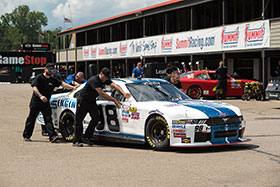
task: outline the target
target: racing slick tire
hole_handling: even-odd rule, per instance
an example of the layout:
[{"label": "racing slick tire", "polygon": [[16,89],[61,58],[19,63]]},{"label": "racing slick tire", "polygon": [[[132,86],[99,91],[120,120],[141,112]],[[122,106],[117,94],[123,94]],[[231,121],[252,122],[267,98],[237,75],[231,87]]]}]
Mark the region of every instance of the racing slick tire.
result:
[{"label": "racing slick tire", "polygon": [[69,142],[73,141],[74,135],[74,128],[75,116],[72,112],[68,111],[65,111],[61,116],[59,122],[59,127],[61,134],[64,139],[64,140]]},{"label": "racing slick tire", "polygon": [[146,131],[145,134],[146,141],[150,148],[151,148],[157,151],[161,151],[166,150],[170,148],[170,134],[169,127],[165,119],[161,116],[153,116],[152,118],[148,120],[145,131]]},{"label": "racing slick tire", "polygon": [[202,92],[203,94],[201,87],[194,85],[196,86],[193,86],[189,87],[187,91],[187,95],[191,97],[193,99],[200,99],[202,96]]}]

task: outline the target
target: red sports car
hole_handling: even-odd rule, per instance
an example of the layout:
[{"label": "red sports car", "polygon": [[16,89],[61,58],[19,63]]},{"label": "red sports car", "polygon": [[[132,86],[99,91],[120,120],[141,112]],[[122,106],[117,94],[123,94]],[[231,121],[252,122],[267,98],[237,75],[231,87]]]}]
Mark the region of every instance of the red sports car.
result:
[{"label": "red sports car", "polygon": [[[216,77],[216,71],[214,70],[203,70],[199,71],[190,71],[181,75],[180,81],[182,85],[182,87],[185,93],[192,98],[197,99],[198,99],[203,96],[206,97],[214,97],[216,94],[216,86],[218,82],[217,78]],[[245,82],[254,82],[256,81],[241,79],[235,79],[228,75],[228,83],[226,96],[231,97],[241,97],[244,93],[244,88]]]}]

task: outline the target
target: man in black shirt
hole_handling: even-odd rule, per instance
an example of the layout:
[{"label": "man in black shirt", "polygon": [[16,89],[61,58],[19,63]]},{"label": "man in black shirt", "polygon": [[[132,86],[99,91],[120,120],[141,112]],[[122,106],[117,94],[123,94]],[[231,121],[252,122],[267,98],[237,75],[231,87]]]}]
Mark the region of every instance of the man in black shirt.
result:
[{"label": "man in black shirt", "polygon": [[227,90],[227,78],[228,80],[227,73],[227,67],[225,67],[223,61],[220,61],[219,63],[219,67],[216,71],[216,73],[218,81],[216,88],[216,99],[219,99],[220,97],[220,92],[222,89],[222,99],[225,99],[226,94]]},{"label": "man in black shirt", "polygon": [[[83,89],[79,90],[79,95],[77,99],[76,117],[76,121],[74,130],[75,137],[74,135],[73,146],[80,147],[85,143],[89,145],[93,144],[91,140],[95,128],[98,123],[99,119],[98,108],[97,109],[96,99],[99,95],[103,98],[114,102],[118,109],[120,107],[121,103],[114,98],[105,93],[103,90],[104,85],[109,85],[124,95],[124,97],[129,98],[131,94],[125,92],[117,85],[111,81],[110,76],[110,70],[107,68],[103,68],[99,74],[94,76],[89,79]],[[83,137],[83,121],[87,113],[90,113],[91,120],[85,132]]]},{"label": "man in black shirt", "polygon": [[180,80],[180,76],[178,72],[179,71],[174,71],[171,73],[171,77],[167,77],[166,79],[168,82],[182,91],[182,86]]},{"label": "man in black shirt", "polygon": [[49,136],[49,141],[54,142],[59,138],[54,130],[54,129],[51,116],[51,110],[50,106],[49,101],[50,98],[54,88],[59,86],[61,85],[66,88],[69,89],[74,89],[75,87],[60,81],[52,76],[54,73],[54,65],[50,63],[49,63],[45,66],[44,73],[42,74],[37,75],[33,82],[31,86],[32,86],[33,94],[29,105],[30,109],[29,115],[28,116],[26,120],[25,127],[23,134],[23,137],[25,141],[31,141],[30,137],[31,137],[34,129],[36,118],[40,111],[43,115],[44,120],[47,132]]},{"label": "man in black shirt", "polygon": [[168,63],[166,70],[166,73],[168,77],[171,77],[172,72],[177,71],[179,72],[180,71],[179,68],[178,68],[174,66],[171,65],[173,64]]}]

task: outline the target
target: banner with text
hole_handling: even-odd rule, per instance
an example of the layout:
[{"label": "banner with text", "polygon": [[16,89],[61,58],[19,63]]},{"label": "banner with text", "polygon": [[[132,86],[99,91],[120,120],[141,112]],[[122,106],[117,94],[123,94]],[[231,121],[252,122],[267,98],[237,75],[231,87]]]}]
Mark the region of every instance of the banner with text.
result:
[{"label": "banner with text", "polygon": [[262,20],[264,21],[259,21],[237,24],[206,29],[201,30],[177,33],[143,38],[102,44],[92,45],[83,47],[83,60],[113,59],[137,57],[162,56],[168,55],[185,54],[225,51],[242,50],[264,48],[270,48],[270,33],[269,20]]}]

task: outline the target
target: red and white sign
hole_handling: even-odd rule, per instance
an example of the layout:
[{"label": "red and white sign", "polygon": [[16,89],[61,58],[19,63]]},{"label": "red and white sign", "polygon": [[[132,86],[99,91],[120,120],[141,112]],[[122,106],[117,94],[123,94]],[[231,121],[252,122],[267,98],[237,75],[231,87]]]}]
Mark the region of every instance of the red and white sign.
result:
[{"label": "red and white sign", "polygon": [[[259,21],[237,24],[206,29],[165,35],[161,35],[138,39],[115,42],[88,46],[83,47],[83,60],[89,60],[127,58],[145,56],[145,57],[152,56],[156,56],[184,54],[190,54],[210,52],[232,51],[237,50],[245,50],[263,48],[270,48],[270,29],[269,20],[262,20],[264,21]],[[91,50],[89,55],[89,49]]]}]

